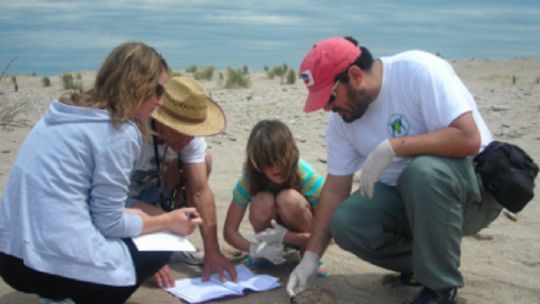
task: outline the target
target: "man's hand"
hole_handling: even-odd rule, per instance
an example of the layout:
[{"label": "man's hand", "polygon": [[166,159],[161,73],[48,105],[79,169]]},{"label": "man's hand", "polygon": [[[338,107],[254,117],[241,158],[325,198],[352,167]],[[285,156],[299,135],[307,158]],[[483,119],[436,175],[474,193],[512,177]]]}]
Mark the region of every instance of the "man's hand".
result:
[{"label": "man's hand", "polygon": [[288,281],[287,286],[287,291],[290,297],[292,297],[296,295],[302,291],[307,288],[307,284],[309,279],[315,275],[318,269],[319,265],[319,256],[312,252],[306,251],[300,263],[296,267],[291,274]]},{"label": "man's hand", "polygon": [[254,258],[263,258],[270,261],[274,264],[281,264],[287,260],[283,257],[284,250],[283,252],[283,245],[280,243],[275,243],[259,242],[257,243],[252,243],[250,246],[250,255]]},{"label": "man's hand", "polygon": [[168,265],[164,265],[154,276],[154,280],[157,285],[161,288],[170,288],[175,286],[175,281],[170,268]]},{"label": "man's hand", "polygon": [[391,163],[393,157],[395,157],[395,153],[388,139],[386,139],[378,145],[368,156],[360,172],[360,182],[359,189],[362,194],[367,197],[372,198],[374,185],[378,180],[380,175]]},{"label": "man's hand", "polygon": [[278,224],[274,219],[272,219],[271,224],[273,228],[268,228],[261,232],[256,234],[255,238],[256,238],[258,242],[265,242],[270,244],[275,243],[279,243],[279,244],[283,243],[283,239],[288,230],[284,227],[283,226]]},{"label": "man's hand", "polygon": [[[218,250],[212,252],[208,251],[205,252],[204,261],[204,271],[202,277],[203,282],[207,281],[212,273],[217,273],[221,281],[224,282],[229,279],[233,281],[237,281],[237,273],[235,268],[225,256]],[[228,278],[226,273],[229,274]]]}]

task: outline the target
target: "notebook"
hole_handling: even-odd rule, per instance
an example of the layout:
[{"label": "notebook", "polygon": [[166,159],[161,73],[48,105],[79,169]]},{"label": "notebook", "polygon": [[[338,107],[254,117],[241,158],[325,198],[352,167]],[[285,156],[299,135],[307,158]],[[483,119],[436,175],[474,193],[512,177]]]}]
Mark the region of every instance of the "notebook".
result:
[{"label": "notebook", "polygon": [[223,297],[238,296],[244,296],[246,291],[260,292],[273,289],[281,286],[277,277],[261,274],[253,274],[244,264],[238,264],[236,268],[238,275],[238,282],[229,281],[221,282],[217,274],[211,276],[207,282],[202,282],[202,278],[191,278],[176,280],[175,287],[169,288],[163,288],[168,292],[185,301],[192,303],[199,303]]},{"label": "notebook", "polygon": [[133,241],[139,251],[192,251],[190,252],[196,251],[195,247],[192,244],[188,239],[178,235],[167,232],[156,232],[152,233],[146,234],[133,238]]}]

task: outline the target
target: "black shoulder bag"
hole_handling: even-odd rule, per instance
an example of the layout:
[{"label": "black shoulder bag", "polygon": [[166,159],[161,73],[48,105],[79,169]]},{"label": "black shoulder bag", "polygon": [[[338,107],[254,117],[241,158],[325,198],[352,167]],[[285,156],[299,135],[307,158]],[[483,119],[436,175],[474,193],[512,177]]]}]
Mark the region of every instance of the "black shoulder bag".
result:
[{"label": "black shoulder bag", "polygon": [[516,213],[522,210],[526,205],[534,196],[535,179],[539,169],[537,165],[527,153],[517,146],[509,143],[493,141],[479,154],[474,159],[475,169],[479,174],[485,188],[492,193],[498,202],[504,207],[510,211]]}]

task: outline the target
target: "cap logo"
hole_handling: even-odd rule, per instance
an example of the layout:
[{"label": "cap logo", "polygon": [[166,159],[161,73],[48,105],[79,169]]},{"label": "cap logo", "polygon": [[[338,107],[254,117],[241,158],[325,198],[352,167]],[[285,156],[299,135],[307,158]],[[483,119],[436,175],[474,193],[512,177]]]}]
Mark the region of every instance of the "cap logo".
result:
[{"label": "cap logo", "polygon": [[310,70],[306,70],[306,71],[301,72],[301,77],[306,85],[307,86],[309,87],[315,84],[312,74]]}]

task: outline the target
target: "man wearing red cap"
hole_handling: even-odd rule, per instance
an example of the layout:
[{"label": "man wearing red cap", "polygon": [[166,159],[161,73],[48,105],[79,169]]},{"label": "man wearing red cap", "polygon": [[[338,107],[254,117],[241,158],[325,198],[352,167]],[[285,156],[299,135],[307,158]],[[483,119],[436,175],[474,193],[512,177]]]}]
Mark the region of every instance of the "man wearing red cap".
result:
[{"label": "man wearing red cap", "polygon": [[[465,235],[475,234],[494,220],[502,208],[483,187],[474,170],[472,158],[492,141],[492,137],[476,106],[474,99],[449,64],[436,56],[422,51],[410,51],[374,60],[366,47],[359,47],[353,38],[329,38],[315,44],[305,57],[299,70],[309,92],[304,111],[311,112],[323,108],[330,112],[327,129],[327,178],[321,194],[319,210],[313,232],[302,260],[290,276],[286,289],[292,297],[306,288],[308,279],[316,273],[318,262],[332,236],[340,247],[375,265],[401,273],[402,278],[414,276],[417,282],[424,286],[409,303],[456,303],[457,288],[463,287],[463,279],[459,270],[461,238]],[[351,194],[353,174],[359,170],[359,189]]]}]

